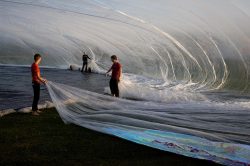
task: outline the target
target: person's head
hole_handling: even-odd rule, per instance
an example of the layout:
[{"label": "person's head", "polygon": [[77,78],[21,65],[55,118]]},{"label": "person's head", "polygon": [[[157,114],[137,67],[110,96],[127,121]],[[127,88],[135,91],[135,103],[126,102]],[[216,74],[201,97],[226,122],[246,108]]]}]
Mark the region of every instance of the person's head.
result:
[{"label": "person's head", "polygon": [[35,63],[39,64],[41,61],[41,55],[40,54],[36,54],[35,53],[34,58]]},{"label": "person's head", "polygon": [[111,58],[112,63],[113,62],[117,62],[118,60],[117,56],[116,55],[112,55]]}]

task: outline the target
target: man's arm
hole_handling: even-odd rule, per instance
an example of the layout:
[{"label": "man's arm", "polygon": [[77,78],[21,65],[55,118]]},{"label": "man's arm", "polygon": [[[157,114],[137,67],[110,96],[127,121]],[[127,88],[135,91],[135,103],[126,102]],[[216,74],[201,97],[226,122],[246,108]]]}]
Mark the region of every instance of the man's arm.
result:
[{"label": "man's arm", "polygon": [[91,59],[87,54],[87,58],[91,60]]},{"label": "man's arm", "polygon": [[40,81],[45,84],[47,83],[47,80],[39,76],[38,78],[39,80]]},{"label": "man's arm", "polygon": [[42,78],[40,74],[38,74],[37,77],[39,81],[45,84],[47,83],[47,80],[43,78]]},{"label": "man's arm", "polygon": [[121,79],[122,72],[122,68],[121,64],[119,70],[119,74],[118,81],[122,80]]},{"label": "man's arm", "polygon": [[111,73],[112,67],[106,72],[107,75],[110,71]]},{"label": "man's arm", "polygon": [[108,71],[105,73],[107,74],[112,71],[113,67],[113,64]]}]

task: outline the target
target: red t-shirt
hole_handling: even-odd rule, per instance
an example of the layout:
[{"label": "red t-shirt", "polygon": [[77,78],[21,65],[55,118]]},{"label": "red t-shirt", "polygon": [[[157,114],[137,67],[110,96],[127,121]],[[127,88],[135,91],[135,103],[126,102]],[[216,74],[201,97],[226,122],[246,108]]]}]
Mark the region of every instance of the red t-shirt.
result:
[{"label": "red t-shirt", "polygon": [[111,68],[112,70],[112,74],[111,78],[114,79],[119,80],[121,73],[121,64],[119,62],[115,62],[115,64],[114,62]]},{"label": "red t-shirt", "polygon": [[38,65],[39,64],[33,63],[31,67],[32,77],[32,82],[39,83],[40,83],[40,79],[39,81],[38,76],[40,76],[40,69]]}]

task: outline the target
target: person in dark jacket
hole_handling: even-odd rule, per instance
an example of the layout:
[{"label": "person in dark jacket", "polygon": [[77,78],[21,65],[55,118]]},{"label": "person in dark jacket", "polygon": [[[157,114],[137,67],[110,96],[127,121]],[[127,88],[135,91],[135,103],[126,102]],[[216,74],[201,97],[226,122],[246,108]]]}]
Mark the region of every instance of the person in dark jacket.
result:
[{"label": "person in dark jacket", "polygon": [[88,55],[86,53],[85,55],[85,51],[82,57],[83,64],[81,72],[86,71],[84,72],[88,72],[88,59],[90,59]]}]

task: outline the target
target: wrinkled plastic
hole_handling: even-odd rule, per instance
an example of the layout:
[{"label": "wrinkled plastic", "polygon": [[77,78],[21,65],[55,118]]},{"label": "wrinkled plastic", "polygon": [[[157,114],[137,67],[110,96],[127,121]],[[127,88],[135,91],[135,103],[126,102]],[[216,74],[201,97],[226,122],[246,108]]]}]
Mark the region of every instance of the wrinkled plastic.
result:
[{"label": "wrinkled plastic", "polygon": [[99,94],[57,83],[50,82],[46,85],[55,106],[62,119],[66,123],[72,123],[89,129],[123,138],[124,139],[155,148],[195,158],[210,160],[221,164],[230,165],[246,165],[250,164],[249,127],[249,120],[247,114],[247,110],[240,110],[234,104],[228,105],[222,105],[214,103],[194,103],[190,102],[175,104],[159,102],[142,101],[128,100],[116,98],[106,95]]}]

